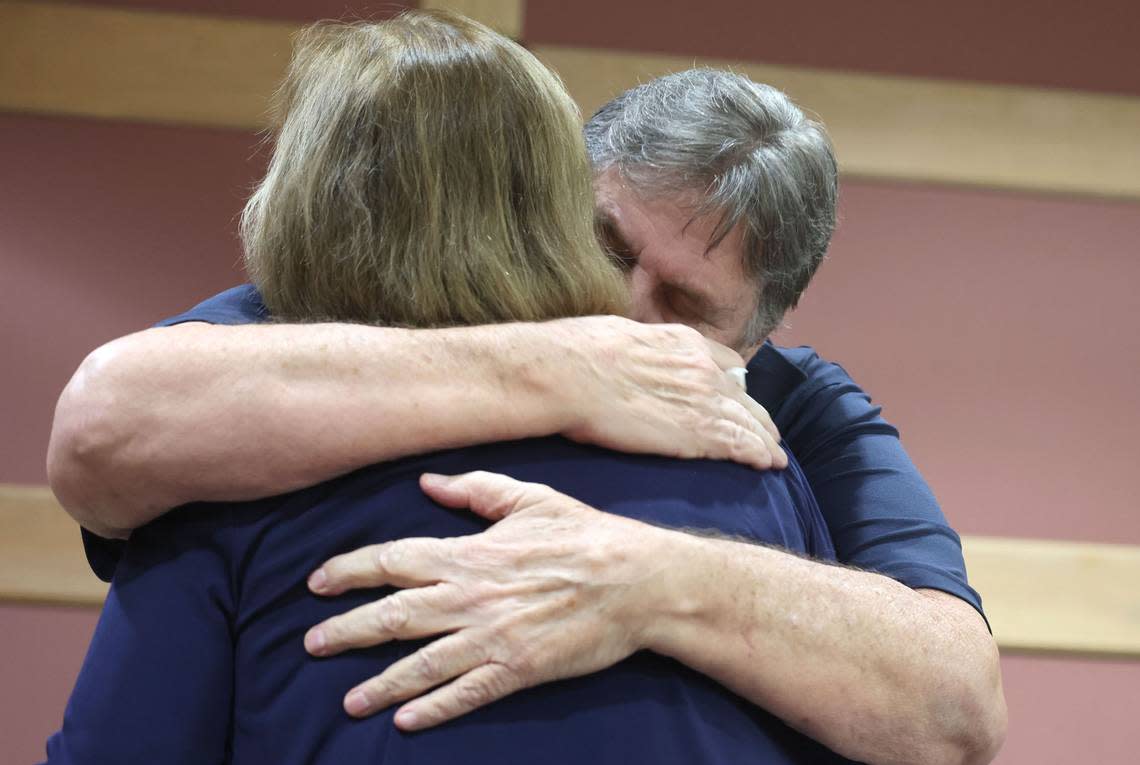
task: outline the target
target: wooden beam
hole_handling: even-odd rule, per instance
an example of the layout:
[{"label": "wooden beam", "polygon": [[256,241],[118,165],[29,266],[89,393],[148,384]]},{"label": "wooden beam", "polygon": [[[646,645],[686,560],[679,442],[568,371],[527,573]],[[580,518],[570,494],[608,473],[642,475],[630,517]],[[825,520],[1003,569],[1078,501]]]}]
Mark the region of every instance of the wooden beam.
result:
[{"label": "wooden beam", "polygon": [[[1042,89],[863,74],[614,51],[541,46],[535,51],[559,72],[587,115],[616,93],[647,78],[695,65],[729,66],[782,89],[824,121],[835,142],[843,173],[852,176],[1098,196],[1140,200],[1140,98]],[[0,2],[0,109],[31,112],[252,129],[263,127],[267,100],[286,68],[295,24],[30,2]],[[434,0],[426,4],[463,10],[512,34],[522,33],[522,0]]]},{"label": "wooden beam", "polygon": [[700,65],[732,69],[787,92],[802,107],[822,120],[832,137],[843,173],[853,176],[1140,199],[1140,98],[913,78],[848,73],[759,64],[538,45],[533,51],[560,74],[587,117],[621,90],[660,75]]},{"label": "wooden beam", "polygon": [[422,0],[420,7],[428,9],[436,8],[454,11],[487,25],[501,34],[516,39],[521,38],[523,33],[524,0]]},{"label": "wooden beam", "polygon": [[92,573],[85,558],[79,527],[64,513],[47,487],[0,484],[0,528],[5,529],[0,539],[0,601],[74,605],[101,605],[108,587]]},{"label": "wooden beam", "polygon": [[[971,582],[982,594],[995,637],[1004,651],[1044,651],[1140,658],[1140,546],[966,536],[964,545]],[[0,525],[6,532],[0,539],[0,601],[100,605],[107,587],[95,578],[87,567],[78,529],[57,504],[47,487],[0,485]]]},{"label": "wooden beam", "polygon": [[93,6],[69,6],[52,3],[0,2],[0,109],[43,113],[249,129],[258,129],[266,123],[268,99],[284,73],[291,54],[291,35],[298,27],[294,24],[124,10]]},{"label": "wooden beam", "polygon": [[1140,546],[986,537],[966,537],[963,542],[970,582],[982,594],[984,607],[999,645],[1006,650],[1051,651],[1140,657]]}]

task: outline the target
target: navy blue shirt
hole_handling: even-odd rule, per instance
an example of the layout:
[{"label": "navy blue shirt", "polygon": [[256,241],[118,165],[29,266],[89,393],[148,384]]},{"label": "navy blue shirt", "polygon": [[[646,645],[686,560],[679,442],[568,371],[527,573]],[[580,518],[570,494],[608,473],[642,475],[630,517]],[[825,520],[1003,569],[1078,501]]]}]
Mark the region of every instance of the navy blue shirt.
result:
[{"label": "navy blue shirt", "polygon": [[438,728],[407,735],[393,726],[394,707],[366,720],[350,719],[341,708],[346,691],[423,645],[425,641],[397,642],[325,659],[310,658],[303,650],[304,631],[319,621],[376,599],[387,590],[361,591],[330,599],[309,594],[304,577],[330,556],[369,544],[416,536],[448,537],[481,532],[488,524],[472,513],[441,508],[422,495],[416,479],[424,471],[455,473],[482,468],[549,485],[602,510],[660,525],[716,531],[830,560],[835,556],[823,520],[798,465],[762,474],[737,464],[621,454],[552,437],[453,450],[374,466],[299,492],[255,502],[187,505],[136,531],[127,544],[60,731],[48,743],[48,763],[166,764],[231,762],[241,764],[516,762],[579,763],[830,763],[844,760],[708,678],[672,660],[643,651],[602,672],[528,689]]},{"label": "navy blue shirt", "polygon": [[[749,363],[748,393],[770,412],[788,446],[802,466],[833,538],[839,562],[886,575],[911,587],[937,589],[960,597],[982,613],[981,597],[968,584],[959,536],[949,525],[933,495],[900,443],[898,431],[881,417],[880,410],[840,366],[820,358],[810,347],[782,348],[766,343]],[[159,325],[170,325],[191,321],[236,325],[269,321],[269,314],[255,288],[245,284],[222,293]],[[98,574],[108,580],[121,546],[85,534],[89,559]]]}]

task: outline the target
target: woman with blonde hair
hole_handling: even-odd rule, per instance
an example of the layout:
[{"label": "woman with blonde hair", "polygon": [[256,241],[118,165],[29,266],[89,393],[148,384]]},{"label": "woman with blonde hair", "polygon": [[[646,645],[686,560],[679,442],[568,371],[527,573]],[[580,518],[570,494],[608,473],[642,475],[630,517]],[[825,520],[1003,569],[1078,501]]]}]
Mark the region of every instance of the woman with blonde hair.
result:
[{"label": "woman with blonde hair", "polygon": [[[292,494],[242,503],[187,505],[136,531],[127,545],[60,731],[48,743],[49,763],[233,763],[572,762],[824,762],[834,756],[700,674],[652,653],[603,657],[583,676],[529,689],[439,728],[410,734],[393,725],[394,707],[367,719],[352,719],[341,707],[355,685],[414,653],[430,635],[398,633],[400,640],[320,660],[307,655],[302,640],[308,627],[353,607],[365,607],[386,593],[359,591],[322,599],[308,591],[304,577],[332,556],[363,546],[412,537],[452,537],[486,530],[487,521],[433,504],[420,490],[421,475],[486,469],[553,486],[605,511],[667,526],[709,529],[822,557],[833,554],[821,517],[794,460],[788,471],[759,473],[735,464],[619,454],[554,437],[463,448],[373,466]],[[589,172],[576,109],[556,77],[521,47],[474,22],[446,14],[410,13],[380,24],[320,24],[302,33],[278,100],[280,118],[272,162],[242,217],[248,271],[273,321],[350,321],[413,327],[538,320],[623,311],[626,296],[620,273],[594,240]],[[408,586],[430,584],[417,597],[468,598],[447,581],[427,583],[410,578]]]},{"label": "woman with blonde hair", "polygon": [[283,119],[267,175],[245,208],[242,229],[247,269],[271,314],[282,321],[352,321],[414,327],[485,324],[624,312],[627,297],[618,270],[601,251],[593,232],[593,195],[578,110],[554,74],[518,45],[472,21],[454,15],[417,13],[379,24],[319,24],[303,32],[276,106]]}]

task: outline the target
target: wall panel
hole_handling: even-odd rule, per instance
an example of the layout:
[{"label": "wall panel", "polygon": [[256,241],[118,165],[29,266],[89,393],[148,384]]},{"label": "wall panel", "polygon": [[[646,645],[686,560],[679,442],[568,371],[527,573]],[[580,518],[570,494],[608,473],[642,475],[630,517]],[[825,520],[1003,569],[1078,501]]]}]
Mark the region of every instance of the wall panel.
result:
[{"label": "wall panel", "polygon": [[829,255],[781,341],[810,344],[843,364],[885,408],[885,417],[901,427],[905,444],[930,481],[951,520],[964,533],[1140,544],[1140,487],[1130,479],[1140,421],[1134,382],[1140,375],[1140,355],[1133,352],[1138,306],[1133,285],[1140,281],[1136,244],[1140,239],[1140,205],[896,184],[849,182],[842,187],[841,221]]},{"label": "wall panel", "polygon": [[[702,61],[715,66],[736,65],[751,76],[783,88],[823,119],[835,140],[843,169],[848,175],[1123,197],[1140,198],[1140,98],[852,73],[713,58]],[[267,100],[286,65],[294,24],[17,2],[0,5],[0,109],[234,127],[252,129],[265,124]],[[641,78],[693,65],[692,57],[652,55],[538,44],[534,48],[562,74],[586,113]],[[434,3],[471,9],[510,32],[519,26],[520,5],[502,0],[483,0],[472,4]]]},{"label": "wall panel", "polygon": [[26,765],[42,762],[45,754],[44,745],[49,735],[61,726],[65,706],[86,652],[88,642],[96,624],[98,611],[91,608],[71,608],[19,605],[0,603],[0,649],[3,653],[3,684],[0,688],[0,762],[4,765]]},{"label": "wall panel", "polygon": [[656,2],[652,0],[581,0],[570,4],[561,0],[528,0],[524,37],[533,44],[599,48],[718,58],[840,70],[1049,87],[1140,95],[1140,70],[1137,66],[1135,31],[1140,25],[1140,6],[1129,0],[1090,0],[1082,3],[1027,0],[962,0],[952,3],[912,2],[905,0],[822,0],[799,4],[766,0],[704,0],[700,2]]}]

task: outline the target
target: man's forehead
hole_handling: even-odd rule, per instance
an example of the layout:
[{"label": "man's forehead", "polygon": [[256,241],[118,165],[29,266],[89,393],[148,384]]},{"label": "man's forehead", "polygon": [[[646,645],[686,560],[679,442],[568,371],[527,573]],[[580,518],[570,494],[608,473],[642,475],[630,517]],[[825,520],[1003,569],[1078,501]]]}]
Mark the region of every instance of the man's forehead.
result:
[{"label": "man's forehead", "polygon": [[595,215],[600,224],[613,226],[624,237],[642,240],[665,236],[673,240],[686,240],[688,246],[707,256],[732,254],[743,259],[743,233],[741,225],[734,226],[722,237],[718,236],[723,218],[717,214],[704,211],[689,203],[669,200],[633,200],[599,199],[595,207]]},{"label": "man's forehead", "polygon": [[614,224],[627,233],[650,228],[655,235],[665,233],[677,237],[703,234],[706,227],[710,234],[715,227],[716,221],[702,214],[698,207],[687,197],[680,196],[672,197],[667,196],[641,197],[631,192],[622,195],[600,192],[597,196],[595,207],[596,218]]},{"label": "man's forehead", "polygon": [[622,207],[619,201],[618,197],[637,200],[629,191],[624,194],[611,183],[604,182],[600,179],[595,184],[595,213],[598,218],[620,223],[624,217]]}]

